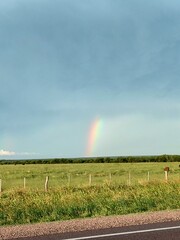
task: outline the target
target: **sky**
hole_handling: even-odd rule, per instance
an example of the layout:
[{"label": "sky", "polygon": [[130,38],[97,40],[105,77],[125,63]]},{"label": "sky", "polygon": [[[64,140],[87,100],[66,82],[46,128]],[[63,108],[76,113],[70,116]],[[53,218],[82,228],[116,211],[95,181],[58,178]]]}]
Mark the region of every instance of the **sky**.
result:
[{"label": "sky", "polygon": [[180,154],[180,78],[180,0],[153,0],[149,1],[139,0],[31,0],[7,0],[0,2],[0,159],[67,157],[85,157],[139,155]]}]

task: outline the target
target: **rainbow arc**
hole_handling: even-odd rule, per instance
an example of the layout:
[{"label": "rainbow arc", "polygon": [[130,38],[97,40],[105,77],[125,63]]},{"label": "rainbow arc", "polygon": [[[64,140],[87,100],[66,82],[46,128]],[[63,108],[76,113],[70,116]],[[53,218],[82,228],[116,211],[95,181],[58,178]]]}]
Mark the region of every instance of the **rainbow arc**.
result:
[{"label": "rainbow arc", "polygon": [[88,143],[86,152],[86,156],[92,156],[93,152],[94,152],[97,141],[100,131],[100,130],[102,126],[102,120],[100,118],[96,118],[91,125],[88,137]]}]

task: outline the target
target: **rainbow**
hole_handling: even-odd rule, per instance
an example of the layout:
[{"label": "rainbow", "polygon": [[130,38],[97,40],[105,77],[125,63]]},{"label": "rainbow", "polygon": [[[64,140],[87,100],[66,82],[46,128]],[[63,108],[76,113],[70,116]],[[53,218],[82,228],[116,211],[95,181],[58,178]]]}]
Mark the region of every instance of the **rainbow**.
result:
[{"label": "rainbow", "polygon": [[90,127],[90,128],[88,136],[88,143],[86,152],[86,156],[90,156],[92,155],[95,148],[95,147],[98,137],[102,124],[102,120],[100,118],[96,118],[92,123]]}]

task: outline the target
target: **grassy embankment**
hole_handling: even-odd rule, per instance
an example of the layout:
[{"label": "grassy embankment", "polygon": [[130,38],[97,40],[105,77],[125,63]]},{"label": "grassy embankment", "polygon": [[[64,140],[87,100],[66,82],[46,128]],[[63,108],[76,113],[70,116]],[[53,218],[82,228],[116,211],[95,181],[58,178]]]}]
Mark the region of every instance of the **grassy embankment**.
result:
[{"label": "grassy embankment", "polygon": [[[40,222],[70,219],[97,216],[123,214],[148,211],[152,211],[170,209],[176,209],[180,208],[180,188],[178,163],[147,163],[143,164],[92,164],[62,165],[36,166],[32,165],[24,166],[0,166],[1,177],[5,185],[0,200],[0,225],[18,224]],[[164,180],[164,176],[163,169],[167,164],[171,170],[168,184]],[[48,174],[50,177],[50,187],[48,192],[43,192],[44,179]],[[67,174],[72,173],[72,181],[69,187],[67,185]],[[27,176],[27,188],[23,189],[22,178]],[[127,185],[128,174],[130,170],[131,174],[131,186]],[[88,186],[88,177],[91,172],[92,176],[92,186]],[[150,171],[150,182],[147,182],[147,172]],[[112,180],[109,179],[109,173],[112,173]]]},{"label": "grassy embankment", "polygon": [[180,208],[180,188],[178,183],[152,183],[145,185],[137,185],[133,186],[121,185],[109,185],[75,188],[77,187],[66,187],[47,192],[39,191],[31,191],[19,190],[6,192],[1,195],[0,206],[0,225],[18,224],[53,221],[97,216],[102,216],[124,214],[148,211],[152,211],[170,209],[176,209]]}]

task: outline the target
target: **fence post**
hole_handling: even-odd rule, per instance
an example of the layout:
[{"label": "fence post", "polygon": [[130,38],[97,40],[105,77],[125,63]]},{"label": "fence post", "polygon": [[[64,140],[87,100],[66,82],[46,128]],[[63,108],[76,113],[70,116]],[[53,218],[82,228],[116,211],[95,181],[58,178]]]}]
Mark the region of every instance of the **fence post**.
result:
[{"label": "fence post", "polygon": [[26,187],[26,178],[24,176],[24,190]]},{"label": "fence post", "polygon": [[92,182],[92,176],[93,175],[89,174],[89,186],[91,186]]},{"label": "fence post", "polygon": [[49,176],[46,176],[45,185],[45,190],[47,193],[48,189]]},{"label": "fence post", "polygon": [[71,178],[71,174],[69,172],[68,177],[68,186],[70,186]]},{"label": "fence post", "polygon": [[150,180],[150,172],[148,170],[148,178],[147,176],[148,179],[148,183]]},{"label": "fence post", "polygon": [[109,174],[109,180],[111,183],[112,180],[112,176],[110,172]]},{"label": "fence post", "polygon": [[2,191],[2,179],[0,179],[0,194]]},{"label": "fence post", "polygon": [[168,180],[168,173],[170,169],[168,168],[170,167],[166,167],[164,168],[165,178],[166,183]]},{"label": "fence post", "polygon": [[128,184],[131,185],[131,173],[129,171],[128,180]]},{"label": "fence post", "polygon": [[164,171],[165,175],[165,180],[167,183],[168,179],[168,171]]}]

